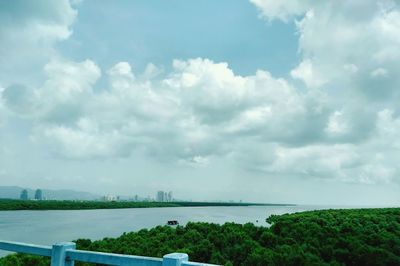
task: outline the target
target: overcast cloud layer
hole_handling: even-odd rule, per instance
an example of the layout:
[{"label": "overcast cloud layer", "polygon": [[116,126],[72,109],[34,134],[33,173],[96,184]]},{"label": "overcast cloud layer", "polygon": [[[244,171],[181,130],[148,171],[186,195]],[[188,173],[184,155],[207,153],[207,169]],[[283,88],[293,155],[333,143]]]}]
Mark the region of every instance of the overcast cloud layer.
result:
[{"label": "overcast cloud layer", "polygon": [[[148,64],[144,70],[137,70],[129,57],[110,67],[99,65],[94,57],[79,61],[63,56],[56,46],[74,35],[74,26],[79,24],[79,3],[45,0],[36,2],[10,1],[0,3],[0,135],[2,147],[0,151],[0,177],[4,184],[76,188],[103,193],[152,193],[159,189],[171,189],[183,197],[222,199],[230,198],[263,201],[286,201],[312,203],[397,204],[400,199],[399,189],[400,121],[399,115],[400,81],[400,7],[398,1],[291,1],[250,0],[258,11],[259,21],[269,28],[278,23],[292,24],[298,41],[298,60],[292,62],[294,67],[284,77],[273,76],[270,69],[260,69],[249,75],[240,75],[226,63],[200,56],[196,58],[178,58],[163,65]],[[202,195],[192,195],[196,188]],[[99,173],[108,168],[106,176]],[[128,183],[129,191],[122,188]]]}]

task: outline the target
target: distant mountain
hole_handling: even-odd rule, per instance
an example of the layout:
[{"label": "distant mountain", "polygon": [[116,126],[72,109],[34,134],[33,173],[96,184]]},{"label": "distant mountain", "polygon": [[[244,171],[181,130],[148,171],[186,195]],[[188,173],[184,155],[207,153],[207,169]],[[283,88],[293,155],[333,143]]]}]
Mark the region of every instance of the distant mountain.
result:
[{"label": "distant mountain", "polygon": [[[61,200],[97,200],[101,198],[101,196],[87,192],[78,191],[70,190],[58,190],[42,189],[43,195],[46,199]],[[27,189],[29,198],[34,198],[35,190],[36,189],[24,188],[17,186],[0,186],[0,198],[18,199],[20,198],[20,194],[23,189]]]}]

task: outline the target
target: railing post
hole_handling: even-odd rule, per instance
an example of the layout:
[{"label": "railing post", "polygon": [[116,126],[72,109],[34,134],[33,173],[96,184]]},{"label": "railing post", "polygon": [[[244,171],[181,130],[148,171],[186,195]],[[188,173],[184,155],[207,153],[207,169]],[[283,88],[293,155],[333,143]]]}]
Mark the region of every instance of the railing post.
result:
[{"label": "railing post", "polygon": [[184,253],[173,253],[163,256],[163,261],[162,266],[181,266],[182,262],[187,262],[189,259],[188,255]]},{"label": "railing post", "polygon": [[51,261],[51,266],[74,266],[74,261],[69,260],[66,255],[66,251],[69,250],[74,249],[76,248],[76,244],[72,242],[65,242],[61,243],[53,244],[52,248]]}]

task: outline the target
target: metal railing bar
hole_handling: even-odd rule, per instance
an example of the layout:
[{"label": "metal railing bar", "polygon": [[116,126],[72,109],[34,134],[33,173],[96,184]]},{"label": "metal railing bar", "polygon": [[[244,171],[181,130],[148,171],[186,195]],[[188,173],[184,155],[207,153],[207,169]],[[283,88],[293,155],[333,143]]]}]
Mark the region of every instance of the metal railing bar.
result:
[{"label": "metal railing bar", "polygon": [[0,241],[0,249],[14,252],[25,253],[33,255],[37,255],[51,257],[52,249],[50,246],[46,246],[30,244],[15,242],[4,241]]},{"label": "metal railing bar", "polygon": [[162,266],[162,259],[160,258],[146,257],[142,256],[126,255],[119,254],[98,252],[78,250],[66,250],[66,256],[71,260],[86,262],[106,264],[107,265],[121,265],[154,266]]}]

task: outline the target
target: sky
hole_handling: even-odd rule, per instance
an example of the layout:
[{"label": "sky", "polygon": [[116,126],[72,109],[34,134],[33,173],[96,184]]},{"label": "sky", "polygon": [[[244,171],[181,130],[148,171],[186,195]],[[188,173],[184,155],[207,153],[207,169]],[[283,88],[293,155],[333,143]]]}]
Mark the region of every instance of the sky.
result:
[{"label": "sky", "polygon": [[257,202],[312,204],[397,206],[400,202],[400,14],[400,1],[382,0],[327,1],[295,0],[206,0],[198,1],[122,0],[116,1],[70,0],[0,1],[0,185],[15,185],[33,188],[72,189],[101,194],[154,196],[158,190],[173,191],[175,198],[197,200],[239,200]]}]

